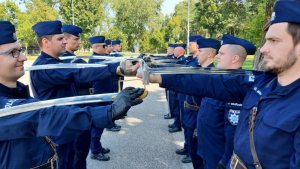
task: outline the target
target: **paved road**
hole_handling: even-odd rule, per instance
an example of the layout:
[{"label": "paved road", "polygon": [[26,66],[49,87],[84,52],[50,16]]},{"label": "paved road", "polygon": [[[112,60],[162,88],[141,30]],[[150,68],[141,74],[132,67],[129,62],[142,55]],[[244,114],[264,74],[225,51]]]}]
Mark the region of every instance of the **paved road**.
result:
[{"label": "paved road", "polygon": [[[152,84],[147,86],[149,93],[148,97],[144,101],[143,103],[135,107],[130,110],[126,119],[117,121],[122,127],[121,131],[116,133],[107,131],[105,131],[102,140],[103,146],[111,149],[110,156],[111,160],[107,162],[102,162],[91,160],[88,156],[88,169],[191,169],[193,168],[191,164],[184,164],[179,160],[183,157],[175,154],[175,150],[178,148],[182,148],[183,144],[183,132],[171,134],[167,131],[167,124],[172,123],[172,120],[164,120],[163,116],[168,110],[164,93],[164,90],[160,88],[156,85]],[[136,81],[129,81],[125,82],[125,86],[143,87],[142,82],[138,80]],[[28,73],[21,80],[28,84]],[[31,61],[25,64],[27,65],[31,65]]]}]

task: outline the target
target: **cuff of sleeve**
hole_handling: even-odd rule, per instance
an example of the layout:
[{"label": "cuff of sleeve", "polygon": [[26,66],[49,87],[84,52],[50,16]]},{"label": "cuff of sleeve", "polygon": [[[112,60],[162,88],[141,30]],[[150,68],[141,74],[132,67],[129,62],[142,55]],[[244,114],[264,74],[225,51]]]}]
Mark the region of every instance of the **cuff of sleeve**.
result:
[{"label": "cuff of sleeve", "polygon": [[97,128],[108,128],[113,125],[112,114],[111,110],[111,106],[102,106],[100,107],[94,107],[92,112],[91,110],[92,122],[93,126]]}]

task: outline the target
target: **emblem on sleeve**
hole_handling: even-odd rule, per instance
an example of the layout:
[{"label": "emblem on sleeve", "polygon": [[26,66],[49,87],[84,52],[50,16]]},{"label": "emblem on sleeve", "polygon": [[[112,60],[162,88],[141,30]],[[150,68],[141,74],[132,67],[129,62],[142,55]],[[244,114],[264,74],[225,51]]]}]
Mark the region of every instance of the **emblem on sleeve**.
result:
[{"label": "emblem on sleeve", "polygon": [[228,120],[231,124],[236,126],[238,124],[239,118],[240,110],[236,110],[230,109],[228,115]]}]

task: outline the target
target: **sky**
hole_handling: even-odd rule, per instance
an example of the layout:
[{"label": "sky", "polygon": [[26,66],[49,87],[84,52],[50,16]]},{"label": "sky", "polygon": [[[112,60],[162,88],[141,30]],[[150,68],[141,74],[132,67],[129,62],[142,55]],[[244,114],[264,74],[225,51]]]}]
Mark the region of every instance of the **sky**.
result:
[{"label": "sky", "polygon": [[[162,7],[161,9],[163,14],[166,15],[173,13],[175,9],[175,7],[178,3],[184,1],[182,0],[164,0],[163,5],[162,3]],[[22,10],[24,10],[25,7],[21,5]],[[0,2],[4,2],[6,0],[0,0]]]},{"label": "sky", "polygon": [[162,5],[162,12],[165,16],[166,15],[173,13],[175,9],[175,6],[180,2],[184,0],[165,0]]}]

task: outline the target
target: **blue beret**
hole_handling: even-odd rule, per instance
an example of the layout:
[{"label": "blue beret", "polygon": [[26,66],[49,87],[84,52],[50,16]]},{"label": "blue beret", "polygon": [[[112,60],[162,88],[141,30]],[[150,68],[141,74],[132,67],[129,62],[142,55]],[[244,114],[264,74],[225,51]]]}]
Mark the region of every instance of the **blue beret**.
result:
[{"label": "blue beret", "polygon": [[271,21],[271,24],[283,22],[300,23],[300,1],[282,0],[276,2],[274,8]]},{"label": "blue beret", "polygon": [[105,41],[106,46],[107,45],[111,45],[112,44],[111,40],[107,39]]},{"label": "blue beret", "polygon": [[186,49],[186,46],[188,45],[184,44],[174,44],[174,48],[178,47],[182,47],[182,48]]},{"label": "blue beret", "polygon": [[189,38],[189,42],[197,42],[197,39],[201,39],[205,38],[199,35],[193,35],[195,36],[190,36]]},{"label": "blue beret", "polygon": [[213,48],[217,50],[220,48],[220,41],[210,38],[202,38],[204,39],[199,39],[198,38],[197,43],[199,47],[200,48]]},{"label": "blue beret", "polygon": [[113,40],[112,43],[112,45],[120,45],[121,43],[121,41],[117,39],[118,40]]},{"label": "blue beret", "polygon": [[224,34],[222,38],[222,43],[221,45],[229,44],[238,45],[242,46],[246,51],[248,55],[253,55],[255,53],[256,49],[255,45],[248,41],[243,39],[239,38],[229,35]]},{"label": "blue beret", "polygon": [[80,27],[72,25],[64,25],[62,26],[63,30],[63,33],[68,33],[73,35],[77,37],[80,37],[80,33],[82,33],[82,29]]},{"label": "blue beret", "polygon": [[174,44],[170,44],[169,42],[168,47],[170,48],[174,48]]},{"label": "blue beret", "polygon": [[40,37],[48,35],[62,34],[62,25],[61,21],[55,20],[57,21],[47,21],[39,22],[32,27],[32,30],[34,30],[37,36]]},{"label": "blue beret", "polygon": [[11,22],[7,21],[0,21],[0,45],[5,44],[16,42],[15,28],[13,24]]},{"label": "blue beret", "polygon": [[105,43],[105,37],[103,36],[92,36],[94,37],[90,37],[89,40],[91,44],[101,43]]}]

